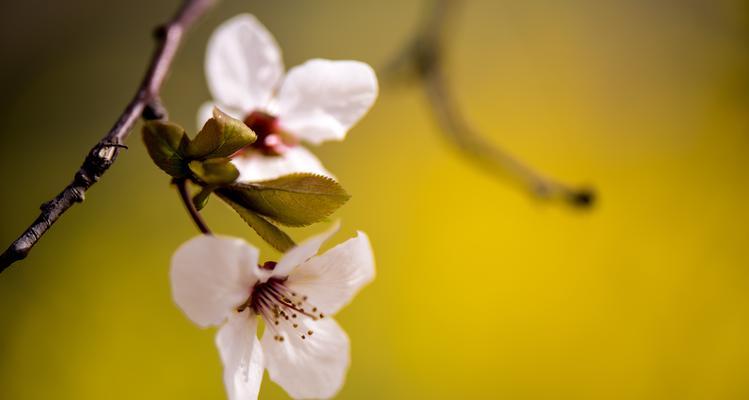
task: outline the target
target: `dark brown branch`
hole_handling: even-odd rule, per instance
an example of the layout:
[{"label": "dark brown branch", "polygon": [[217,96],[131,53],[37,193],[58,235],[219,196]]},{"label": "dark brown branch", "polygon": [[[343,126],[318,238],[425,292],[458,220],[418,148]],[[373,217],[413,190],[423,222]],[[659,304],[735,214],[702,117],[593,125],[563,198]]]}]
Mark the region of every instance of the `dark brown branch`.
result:
[{"label": "dark brown branch", "polygon": [[156,30],[155,35],[157,46],[148,66],[147,71],[133,98],[110,130],[89,152],[80,168],[76,173],[72,182],[54,198],[41,206],[41,213],[37,218],[25,231],[0,257],[0,273],[18,260],[24,259],[46,231],[72,206],[83,201],[87,190],[102,176],[115,161],[125,141],[137,120],[142,116],[149,119],[161,118],[165,115],[158,99],[159,93],[169,71],[177,50],[181,44],[184,34],[213,4],[215,0],[185,0],[176,14],[170,21]]},{"label": "dark brown branch", "polygon": [[188,191],[186,179],[176,179],[172,182],[176,185],[181,200],[192,219],[201,233],[208,235],[212,235],[211,231],[195,206]]},{"label": "dark brown branch", "polygon": [[458,0],[433,0],[430,13],[414,40],[386,70],[386,74],[391,74],[408,66],[424,87],[434,115],[442,132],[471,160],[492,172],[510,179],[538,198],[545,199],[560,199],[576,207],[588,207],[592,205],[595,193],[588,189],[574,189],[543,175],[497,146],[493,145],[474,129],[462,113],[448,82],[444,68],[444,46],[447,27],[450,17],[455,15],[455,10]]}]

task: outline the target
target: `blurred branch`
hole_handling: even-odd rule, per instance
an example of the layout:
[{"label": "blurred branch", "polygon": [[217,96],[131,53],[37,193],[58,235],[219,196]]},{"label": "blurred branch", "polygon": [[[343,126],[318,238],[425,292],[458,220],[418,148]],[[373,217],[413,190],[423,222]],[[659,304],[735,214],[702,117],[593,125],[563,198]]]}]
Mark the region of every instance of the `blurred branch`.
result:
[{"label": "blurred branch", "polygon": [[575,207],[584,208],[592,206],[594,199],[594,193],[591,189],[570,187],[543,175],[504,150],[492,144],[474,129],[463,114],[449,85],[444,68],[444,47],[447,25],[455,14],[455,9],[460,0],[432,0],[430,12],[416,36],[386,69],[385,75],[393,75],[407,71],[424,86],[433,114],[445,136],[451,141],[470,159],[491,172],[510,179],[538,198],[549,200],[561,200]]},{"label": "blurred branch", "polygon": [[[746,44],[749,37],[745,19],[733,18],[730,17],[735,16],[746,15],[740,12],[732,14],[729,9],[723,7],[725,5],[713,0],[670,0],[664,4],[673,8],[667,11],[673,13],[683,12],[692,20],[687,22],[706,28],[712,32],[725,38],[740,43]],[[745,1],[743,8],[745,13],[747,6]],[[654,3],[646,2],[649,6]]]},{"label": "blurred branch", "polygon": [[87,190],[104,174],[115,161],[134,125],[139,118],[154,119],[164,118],[166,114],[158,99],[161,87],[166,78],[177,50],[181,44],[184,34],[213,4],[215,0],[184,0],[176,15],[167,23],[157,28],[155,35],[157,46],[148,66],[147,71],[135,95],[109,131],[89,152],[80,168],[76,173],[72,182],[55,197],[41,206],[41,213],[37,218],[25,231],[0,257],[0,273],[18,260],[24,259],[46,231],[72,206],[83,201]]}]

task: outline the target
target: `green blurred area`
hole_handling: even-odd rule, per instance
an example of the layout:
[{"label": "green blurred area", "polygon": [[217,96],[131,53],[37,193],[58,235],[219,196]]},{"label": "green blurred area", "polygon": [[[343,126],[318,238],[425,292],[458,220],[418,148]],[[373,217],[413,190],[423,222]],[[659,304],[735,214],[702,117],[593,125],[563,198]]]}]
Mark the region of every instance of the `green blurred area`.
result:
[{"label": "green blurred area", "polygon": [[[601,200],[590,213],[536,201],[473,166],[441,138],[419,87],[383,83],[377,105],[343,143],[326,144],[314,150],[354,197],[338,214],[344,225],[335,242],[366,230],[375,248],[379,278],[337,317],[352,339],[353,363],[340,399],[470,398],[543,399],[749,399],[749,212],[747,208],[749,157],[749,4],[743,0],[571,1],[468,1],[455,20],[450,43],[450,77],[468,117],[492,140],[543,171],[567,182],[595,184]],[[196,232],[166,178],[149,160],[136,133],[114,167],[42,240],[29,257],[0,276],[0,399],[224,399],[213,330],[199,330],[172,304],[167,271],[172,251]],[[151,29],[173,13],[178,1],[29,1],[0,4],[0,70],[2,130],[0,137],[0,245],[7,246],[37,215],[37,206],[67,184],[88,150],[109,128],[135,90],[152,49]],[[173,120],[193,130],[196,108],[209,97],[202,71],[205,43],[214,26],[240,12],[252,12],[277,36],[288,68],[312,57],[364,60],[379,68],[412,36],[425,9],[420,2],[376,1],[281,2],[223,1],[189,36],[162,95]],[[214,231],[241,236],[261,247],[263,260],[278,256],[230,211],[214,200],[204,213]],[[261,398],[286,398],[282,390],[267,380],[261,390]],[[324,227],[291,230],[298,240]]]}]

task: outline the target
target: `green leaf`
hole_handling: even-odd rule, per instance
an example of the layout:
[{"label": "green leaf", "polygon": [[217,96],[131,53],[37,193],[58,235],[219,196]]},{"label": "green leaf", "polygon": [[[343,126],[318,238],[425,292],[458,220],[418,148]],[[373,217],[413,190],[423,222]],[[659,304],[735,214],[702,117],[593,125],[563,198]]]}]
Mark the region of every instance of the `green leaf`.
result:
[{"label": "green leaf", "polygon": [[239,172],[236,167],[232,164],[230,158],[214,158],[203,161],[191,161],[189,164],[190,171],[199,179],[203,182],[209,185],[220,185],[232,183],[239,177]]},{"label": "green leaf", "polygon": [[309,173],[297,173],[266,181],[249,183],[237,183],[218,189],[217,192],[248,209],[271,219],[281,224],[289,226],[305,226],[322,220],[327,217],[347,201],[350,197],[338,183],[330,178]]},{"label": "green leaf", "polygon": [[253,228],[260,237],[276,249],[283,253],[296,246],[293,240],[284,232],[264,218],[239,204],[224,196],[219,193],[219,197],[234,209],[249,226]]},{"label": "green leaf", "polygon": [[186,155],[192,159],[204,159],[220,157],[227,157],[248,145],[253,143],[256,139],[256,135],[251,129],[240,120],[235,119],[219,110],[218,108],[213,108],[213,117],[207,121],[201,130],[189,144],[186,149]]},{"label": "green leaf", "polygon": [[209,187],[204,187],[192,198],[192,202],[198,211],[202,210],[207,204],[208,200],[210,196],[214,189]]},{"label": "green leaf", "polygon": [[157,166],[171,176],[177,178],[181,178],[186,176],[187,172],[182,149],[188,146],[189,140],[183,128],[173,123],[156,121],[149,121],[144,124],[142,131],[143,140],[149,154],[152,159]]}]

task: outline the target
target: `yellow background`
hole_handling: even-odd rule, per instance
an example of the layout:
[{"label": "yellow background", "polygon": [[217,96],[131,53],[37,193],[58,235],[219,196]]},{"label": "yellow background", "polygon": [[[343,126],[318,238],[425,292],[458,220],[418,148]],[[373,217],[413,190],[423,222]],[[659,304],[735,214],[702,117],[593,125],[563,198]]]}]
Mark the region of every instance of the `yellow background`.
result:
[{"label": "yellow background", "polygon": [[[353,363],[340,399],[477,398],[528,399],[749,399],[749,178],[749,62],[745,0],[525,1],[469,1],[455,18],[450,44],[449,75],[469,119],[490,139],[545,172],[567,182],[595,185],[601,199],[590,213],[538,202],[470,164],[439,135],[420,88],[383,82],[376,106],[343,143],[326,144],[314,150],[354,197],[338,214],[344,227],[334,240],[344,240],[360,228],[370,235],[376,253],[378,277],[337,317],[352,339]],[[0,275],[0,399],[224,399],[219,360],[213,341],[215,330],[198,330],[172,303],[168,279],[168,259],[177,246],[197,233],[164,174],[150,162],[136,132],[113,168],[43,239],[28,259]],[[1,20],[0,244],[4,247],[37,216],[37,206],[67,184],[90,147],[106,132],[133,93],[153,46],[148,33],[174,11],[177,1],[70,1],[3,2]],[[253,12],[277,36],[288,68],[312,57],[364,60],[379,68],[404,45],[418,25],[424,6],[417,1],[281,1],[223,1],[189,36],[162,94],[173,120],[192,130],[198,105],[209,98],[202,70],[206,38],[221,21],[240,12]],[[261,247],[265,259],[278,257],[229,210],[213,200],[204,213],[214,231],[242,236]],[[283,391],[265,378],[261,398],[286,398]],[[324,228],[320,225],[290,232],[297,240]]]}]

